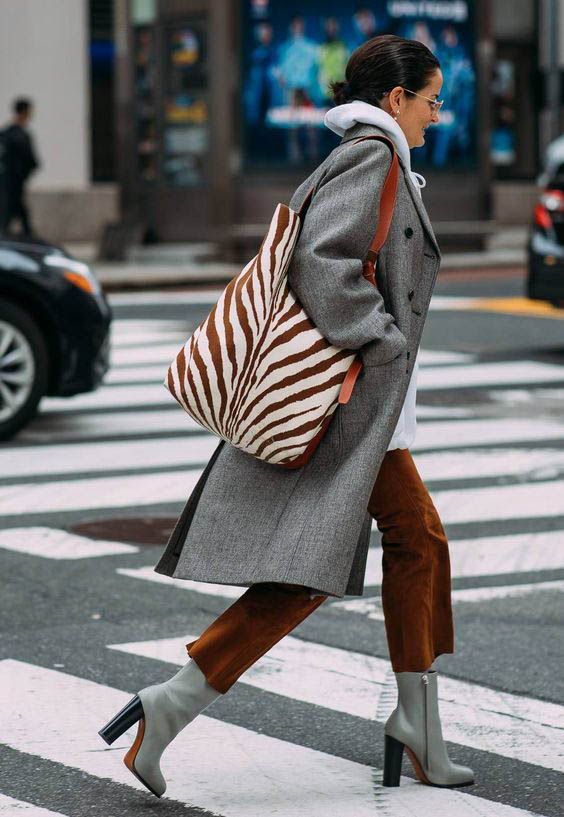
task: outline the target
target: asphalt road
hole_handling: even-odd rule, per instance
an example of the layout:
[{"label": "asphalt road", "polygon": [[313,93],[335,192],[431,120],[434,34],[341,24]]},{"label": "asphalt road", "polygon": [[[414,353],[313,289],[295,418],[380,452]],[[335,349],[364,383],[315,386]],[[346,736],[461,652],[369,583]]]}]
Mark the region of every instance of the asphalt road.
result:
[{"label": "asphalt road", "polygon": [[167,679],[185,660],[185,648],[243,589],[168,580],[153,572],[170,530],[217,441],[193,426],[162,385],[163,374],[178,348],[209,309],[217,293],[201,288],[114,294],[113,366],[102,389],[69,399],[45,399],[35,420],[11,442],[0,446],[0,695],[0,815],[117,817],[142,814],[300,817],[386,815],[564,815],[564,600],[564,313],[524,301],[520,274],[487,272],[440,275],[423,338],[418,398],[418,436],[412,452],[440,513],[450,540],[456,635],[456,654],[438,658],[441,714],[451,758],[476,770],[476,785],[456,791],[420,785],[405,758],[401,788],[389,791],[380,785],[384,743],[383,724],[396,701],[379,596],[381,550],[374,529],[364,597],[327,602],[244,675],[235,686],[183,732],[163,756],[167,795],[158,801],[129,773],[121,760],[136,732],[135,728],[108,748],[96,732],[139,688]]}]

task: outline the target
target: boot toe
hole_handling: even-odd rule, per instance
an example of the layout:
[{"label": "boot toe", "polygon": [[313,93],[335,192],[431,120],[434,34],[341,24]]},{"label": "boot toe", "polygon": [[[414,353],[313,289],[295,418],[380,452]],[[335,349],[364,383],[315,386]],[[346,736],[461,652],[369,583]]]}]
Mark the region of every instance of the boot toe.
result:
[{"label": "boot toe", "polygon": [[151,790],[156,795],[160,797],[165,793],[167,785],[159,766],[152,761],[145,763],[137,757],[133,762],[134,772],[145,786]]},{"label": "boot toe", "polygon": [[473,770],[469,767],[456,764],[451,764],[453,765],[451,785],[456,786],[469,785],[474,783],[475,778]]}]

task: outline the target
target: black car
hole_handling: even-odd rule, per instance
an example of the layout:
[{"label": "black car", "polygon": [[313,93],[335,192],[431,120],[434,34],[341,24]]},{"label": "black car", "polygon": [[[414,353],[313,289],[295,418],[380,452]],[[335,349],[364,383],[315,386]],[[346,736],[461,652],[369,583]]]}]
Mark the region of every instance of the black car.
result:
[{"label": "black car", "polygon": [[564,164],[558,170],[542,192],[534,209],[533,220],[527,248],[528,259],[527,296],[532,299],[547,301],[555,306],[564,307]]},{"label": "black car", "polygon": [[35,415],[42,396],[69,396],[97,389],[109,367],[111,309],[98,281],[88,265],[74,259],[61,248],[39,240],[0,238],[0,441],[10,438]]}]

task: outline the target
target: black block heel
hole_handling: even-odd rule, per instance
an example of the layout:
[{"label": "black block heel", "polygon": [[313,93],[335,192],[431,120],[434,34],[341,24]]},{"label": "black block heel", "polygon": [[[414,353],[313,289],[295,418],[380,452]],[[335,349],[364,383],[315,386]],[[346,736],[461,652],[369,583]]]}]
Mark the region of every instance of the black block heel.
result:
[{"label": "black block heel", "polygon": [[144,717],[144,713],[141,701],[136,694],[122,709],[97,733],[103,738],[106,743],[110,745],[129,728]]},{"label": "black block heel", "polygon": [[400,781],[404,744],[386,733],[385,738],[384,774],[383,775],[383,786],[390,787],[399,787]]}]

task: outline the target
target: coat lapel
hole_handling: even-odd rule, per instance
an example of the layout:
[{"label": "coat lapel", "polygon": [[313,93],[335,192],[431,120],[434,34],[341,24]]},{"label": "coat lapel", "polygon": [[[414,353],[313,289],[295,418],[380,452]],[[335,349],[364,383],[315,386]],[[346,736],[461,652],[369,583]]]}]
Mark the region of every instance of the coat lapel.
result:
[{"label": "coat lapel", "polygon": [[[420,195],[399,153],[397,153],[399,163],[402,169],[406,184],[423,226],[427,233],[439,257],[443,257],[434,232],[427,212]],[[362,123],[358,123],[347,130],[341,141],[341,144],[366,135],[372,135],[376,133],[390,138],[388,134],[376,125]]]}]

